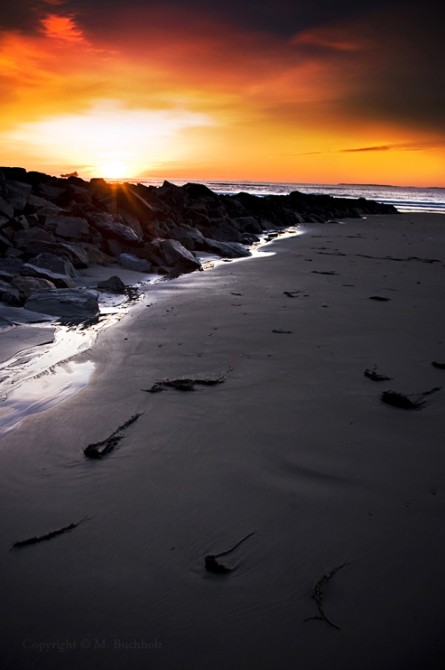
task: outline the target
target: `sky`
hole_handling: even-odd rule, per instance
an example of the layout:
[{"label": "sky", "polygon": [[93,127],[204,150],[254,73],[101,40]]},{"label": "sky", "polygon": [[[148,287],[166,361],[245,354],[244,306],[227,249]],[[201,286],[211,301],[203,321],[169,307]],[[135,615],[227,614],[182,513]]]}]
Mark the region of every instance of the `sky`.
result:
[{"label": "sky", "polygon": [[439,0],[372,0],[224,0],[13,0],[0,6],[0,163],[57,175],[77,171],[81,177],[275,181],[318,183],[363,183],[445,187],[445,51]]}]

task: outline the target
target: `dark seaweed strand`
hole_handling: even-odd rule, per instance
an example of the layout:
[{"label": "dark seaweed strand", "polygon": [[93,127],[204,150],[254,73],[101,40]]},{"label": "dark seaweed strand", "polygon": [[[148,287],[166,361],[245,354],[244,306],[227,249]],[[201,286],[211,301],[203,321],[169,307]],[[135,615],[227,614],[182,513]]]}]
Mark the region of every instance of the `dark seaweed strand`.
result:
[{"label": "dark seaweed strand", "polygon": [[229,549],[225,551],[213,555],[215,558],[227,555],[232,552],[245,541],[249,538],[255,534],[255,532],[250,533],[244,537]]},{"label": "dark seaweed strand", "polygon": [[[123,438],[125,436],[121,433],[139,418],[143,413],[138,413],[134,415],[117,429],[108,437],[105,440],[88,445],[84,450],[85,455],[91,458],[96,458],[105,455],[114,449]],[[101,446],[104,449],[100,450]]]},{"label": "dark seaweed strand", "polygon": [[108,440],[112,438],[127,428],[137,420],[142,414],[142,412],[140,413],[136,413],[109,436]]},{"label": "dark seaweed strand", "polygon": [[19,548],[25,546],[52,539],[57,536],[70,531],[74,529],[90,517],[85,516],[79,522],[72,523],[67,526],[45,534],[40,536],[36,536],[19,541],[15,542],[12,546],[12,548]]},{"label": "dark seaweed strand", "polygon": [[316,620],[323,620],[335,629],[340,630],[340,627],[329,619],[323,608],[323,586],[340,570],[351,563],[349,562],[345,562],[320,578],[316,583],[313,589],[312,596],[316,603],[319,614],[319,616],[308,617],[303,621]]}]

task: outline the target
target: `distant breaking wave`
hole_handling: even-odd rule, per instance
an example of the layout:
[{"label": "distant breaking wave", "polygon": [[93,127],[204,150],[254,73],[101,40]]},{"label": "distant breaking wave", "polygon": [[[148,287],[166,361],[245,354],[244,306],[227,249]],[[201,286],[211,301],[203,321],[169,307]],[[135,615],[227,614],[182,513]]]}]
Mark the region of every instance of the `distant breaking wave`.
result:
[{"label": "distant breaking wave", "polygon": [[[334,197],[351,198],[358,198],[362,197],[395,206],[400,212],[418,212],[445,213],[445,188],[433,187],[429,188],[403,187],[383,185],[337,184],[338,185],[307,183],[255,182],[251,181],[241,182],[194,180],[204,184],[217,193],[230,195],[243,191],[257,196],[276,195],[285,195],[296,190],[305,193],[329,195]],[[154,179],[147,179],[140,182],[146,185],[160,186],[164,180]],[[178,180],[172,179],[171,182],[178,185],[182,185],[192,180]]]}]

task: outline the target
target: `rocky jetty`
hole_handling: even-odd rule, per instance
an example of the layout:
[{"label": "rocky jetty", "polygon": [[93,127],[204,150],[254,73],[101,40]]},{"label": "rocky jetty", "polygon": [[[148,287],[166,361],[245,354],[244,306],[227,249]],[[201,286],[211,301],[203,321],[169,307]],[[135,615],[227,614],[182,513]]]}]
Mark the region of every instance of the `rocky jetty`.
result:
[{"label": "rocky jetty", "polygon": [[2,167],[0,171],[0,300],[12,306],[21,306],[59,316],[65,316],[70,304],[75,304],[75,319],[92,318],[97,312],[97,295],[84,291],[76,300],[73,293],[80,284],[77,270],[98,264],[110,267],[112,276],[118,274],[118,266],[145,273],[157,273],[171,277],[201,269],[199,254],[207,252],[222,258],[239,258],[250,255],[249,247],[265,232],[281,230],[306,222],[324,222],[341,217],[360,217],[364,215],[395,213],[395,208],[361,198],[356,200],[303,194],[296,191],[286,196],[257,197],[243,192],[233,195],[218,195],[204,185],[192,183],[180,187],[165,181],[161,188],[132,183],[110,184],[98,178],[85,181],[75,175],[59,178],[17,167]]}]

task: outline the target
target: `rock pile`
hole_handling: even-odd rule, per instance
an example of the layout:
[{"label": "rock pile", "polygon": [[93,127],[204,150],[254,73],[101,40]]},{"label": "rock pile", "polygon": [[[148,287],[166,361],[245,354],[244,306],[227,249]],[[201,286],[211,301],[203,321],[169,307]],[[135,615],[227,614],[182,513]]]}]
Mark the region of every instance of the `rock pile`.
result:
[{"label": "rock pile", "polygon": [[[243,193],[228,196],[216,194],[203,185],[191,183],[178,187],[166,181],[160,188],[138,184],[111,184],[97,178],[87,182],[75,176],[59,178],[17,167],[0,167],[0,301],[37,310],[46,296],[53,298],[59,294],[66,300],[77,285],[77,270],[93,264],[120,266],[145,273],[156,273],[172,276],[201,269],[198,254],[205,251],[224,258],[238,258],[250,255],[248,246],[258,240],[258,236],[266,231],[283,229],[305,222],[321,222],[338,217],[359,217],[363,215],[396,212],[394,208],[363,199],[353,200],[311,195],[294,192],[287,196],[258,197]],[[91,317],[97,308],[93,301],[84,296]]]}]

